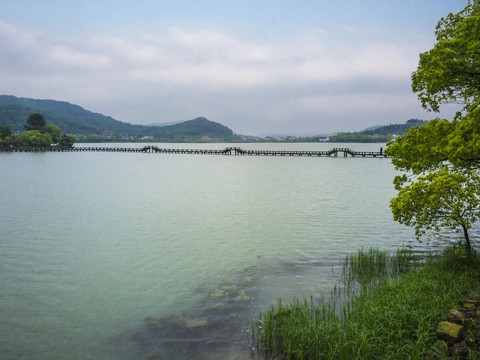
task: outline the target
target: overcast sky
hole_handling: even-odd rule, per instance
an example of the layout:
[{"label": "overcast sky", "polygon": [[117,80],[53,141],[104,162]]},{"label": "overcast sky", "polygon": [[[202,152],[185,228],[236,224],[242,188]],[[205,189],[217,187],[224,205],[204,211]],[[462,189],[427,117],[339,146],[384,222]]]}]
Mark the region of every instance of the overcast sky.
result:
[{"label": "overcast sky", "polygon": [[[254,135],[281,134],[321,134],[339,131],[357,131],[373,125],[403,123],[411,118],[431,119],[439,114],[426,112],[411,89],[411,74],[417,67],[419,53],[433,47],[435,26],[439,20],[450,12],[458,12],[467,5],[467,0],[210,0],[121,0],[0,0],[0,94],[67,101],[125,122],[141,124],[187,120],[202,116],[230,127],[235,133]],[[448,118],[456,109],[452,106],[440,115]]]}]

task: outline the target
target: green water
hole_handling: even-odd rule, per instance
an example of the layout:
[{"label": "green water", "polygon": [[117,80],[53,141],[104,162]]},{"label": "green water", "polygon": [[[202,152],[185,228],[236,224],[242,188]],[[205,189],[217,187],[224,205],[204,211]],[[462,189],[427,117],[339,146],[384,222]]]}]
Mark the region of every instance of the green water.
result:
[{"label": "green water", "polygon": [[[0,359],[126,359],[173,358],[241,359],[250,358],[245,333],[247,319],[282,297],[318,295],[330,289],[337,279],[334,269],[347,252],[370,246],[391,250],[412,240],[412,231],[393,222],[387,202],[394,194],[392,182],[395,173],[389,159],[259,157],[123,153],[0,153]],[[332,144],[241,144],[242,148],[317,150],[331,149]],[[349,145],[358,151],[377,151],[380,145]],[[225,148],[225,144],[184,145],[180,147]]]}]

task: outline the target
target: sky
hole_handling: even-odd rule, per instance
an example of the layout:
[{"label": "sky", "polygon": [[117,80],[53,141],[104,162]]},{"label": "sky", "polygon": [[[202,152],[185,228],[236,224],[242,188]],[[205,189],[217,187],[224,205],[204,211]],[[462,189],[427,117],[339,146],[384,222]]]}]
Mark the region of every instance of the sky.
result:
[{"label": "sky", "polygon": [[66,101],[124,122],[143,124],[183,121],[203,117],[230,127],[236,134],[255,135],[314,135],[345,131],[359,131],[371,126],[403,123],[412,118],[428,120],[439,116],[451,119],[456,109],[454,105],[445,106],[440,114],[427,112],[411,89],[411,74],[416,70],[420,53],[430,50],[435,42],[435,25],[450,12],[456,13],[467,5],[467,0],[172,0],[0,0],[0,95]]}]

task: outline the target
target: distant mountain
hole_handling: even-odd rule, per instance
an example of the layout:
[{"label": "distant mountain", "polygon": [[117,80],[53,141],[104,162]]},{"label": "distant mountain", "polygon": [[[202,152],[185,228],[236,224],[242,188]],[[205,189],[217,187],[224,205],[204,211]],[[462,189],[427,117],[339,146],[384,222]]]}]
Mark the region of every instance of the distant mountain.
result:
[{"label": "distant mountain", "polygon": [[372,126],[365,129],[359,132],[363,132],[377,129],[383,127],[383,125],[375,125],[377,126]]},{"label": "distant mountain", "polygon": [[169,141],[198,140],[204,138],[215,140],[231,140],[235,136],[232,130],[225,126],[202,117],[172,125],[156,126],[134,125],[116,120],[111,117],[89,111],[79,106],[67,102],[52,100],[43,100],[27,98],[20,98],[9,95],[0,95],[0,125],[9,126],[13,132],[22,131],[26,120],[31,113],[42,113],[48,123],[52,123],[59,127],[63,133],[76,135],[80,139],[100,140],[105,139],[130,139],[149,138]]},{"label": "distant mountain", "polygon": [[416,119],[409,119],[406,123],[402,124],[392,124],[384,126],[375,127],[364,130],[360,133],[368,135],[403,135],[408,128],[414,127],[423,125],[427,123],[428,121]]},{"label": "distant mountain", "polygon": [[404,124],[392,124],[384,126],[377,126],[371,127],[359,132],[349,133],[351,132],[337,134],[328,138],[330,142],[386,142],[392,139],[396,136],[403,135],[407,129],[425,124],[429,121],[414,119],[410,119]]},{"label": "distant mountain", "polygon": [[231,129],[219,123],[211,121],[203,117],[199,117],[192,120],[187,121],[174,125],[159,127],[150,127],[152,136],[157,139],[164,139],[168,140],[173,139],[196,139],[207,138],[217,140],[231,140],[235,138],[235,135]]}]

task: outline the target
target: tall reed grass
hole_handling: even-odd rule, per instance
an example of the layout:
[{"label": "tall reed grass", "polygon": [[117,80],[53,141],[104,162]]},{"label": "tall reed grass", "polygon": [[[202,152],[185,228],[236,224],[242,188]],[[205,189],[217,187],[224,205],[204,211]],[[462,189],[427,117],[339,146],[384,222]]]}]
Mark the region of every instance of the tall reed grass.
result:
[{"label": "tall reed grass", "polygon": [[430,258],[419,266],[411,261],[413,255],[407,250],[399,250],[394,256],[378,250],[373,249],[366,251],[362,250],[346,257],[343,268],[344,282],[342,291],[335,289],[329,297],[325,297],[320,302],[309,299],[278,300],[277,304],[259,315],[251,324],[250,338],[256,357],[271,359],[423,359],[433,355],[433,345],[435,341],[435,331],[439,321],[445,318],[447,311],[465,292],[479,289],[478,278],[480,266],[479,256],[475,253],[467,255],[455,249],[447,249],[442,256]]}]

